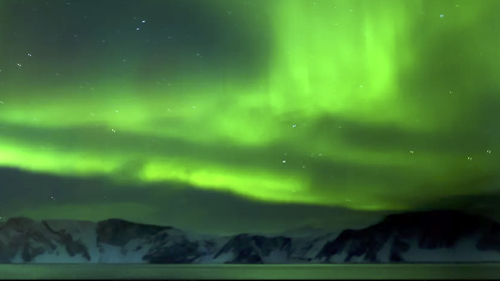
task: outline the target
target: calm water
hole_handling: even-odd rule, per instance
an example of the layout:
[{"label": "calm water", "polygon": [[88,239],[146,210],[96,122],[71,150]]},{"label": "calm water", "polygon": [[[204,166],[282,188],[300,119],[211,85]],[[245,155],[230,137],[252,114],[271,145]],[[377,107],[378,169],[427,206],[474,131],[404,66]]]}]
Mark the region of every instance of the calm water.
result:
[{"label": "calm water", "polygon": [[0,265],[1,279],[70,279],[74,278],[83,279],[224,279],[361,279],[479,279],[500,279],[500,264],[405,264],[403,265],[256,265],[139,265]]}]

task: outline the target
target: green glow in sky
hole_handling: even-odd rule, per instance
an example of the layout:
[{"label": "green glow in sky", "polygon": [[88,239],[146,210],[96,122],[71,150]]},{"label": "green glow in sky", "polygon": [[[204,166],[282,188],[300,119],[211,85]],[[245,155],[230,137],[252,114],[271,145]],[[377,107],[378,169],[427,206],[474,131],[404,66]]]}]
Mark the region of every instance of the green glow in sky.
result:
[{"label": "green glow in sky", "polygon": [[[221,77],[207,68],[203,80],[184,77],[189,83],[163,83],[152,90],[116,70],[111,69],[100,85],[69,85],[50,88],[35,88],[23,83],[11,89],[0,109],[0,122],[7,124],[0,135],[0,165],[39,172],[82,177],[104,175],[119,182],[124,181],[185,183],[199,188],[229,192],[255,200],[280,203],[303,203],[373,210],[411,208],[413,203],[448,195],[479,193],[490,188],[487,182],[472,189],[456,184],[466,180],[486,177],[498,171],[497,142],[478,137],[476,145],[449,145],[449,141],[461,142],[460,135],[474,134],[472,122],[465,126],[464,120],[481,112],[477,107],[488,98],[498,102],[498,97],[478,86],[478,74],[471,72],[467,84],[463,79],[447,85],[452,78],[430,83],[434,75],[427,76],[422,56],[447,32],[453,33],[473,26],[494,2],[436,1],[392,1],[274,0],[268,2],[272,13],[270,62],[259,77],[254,77],[255,87],[233,84],[231,93],[219,94]],[[476,66],[500,75],[500,58],[495,48],[482,48],[482,60],[474,59]],[[457,45],[477,56],[475,48],[457,38]],[[485,34],[470,35],[463,40],[480,39]],[[228,73],[227,81],[239,81],[240,77]],[[488,44],[497,44],[500,39],[487,37]]]}]

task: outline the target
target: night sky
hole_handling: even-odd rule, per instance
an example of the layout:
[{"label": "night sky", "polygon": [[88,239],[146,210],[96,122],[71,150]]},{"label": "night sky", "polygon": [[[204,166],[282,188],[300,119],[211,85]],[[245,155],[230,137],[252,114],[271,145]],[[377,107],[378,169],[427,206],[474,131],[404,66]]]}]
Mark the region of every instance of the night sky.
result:
[{"label": "night sky", "polygon": [[336,229],[366,225],[391,212],[433,208],[475,209],[493,215],[500,204],[500,1],[496,0],[175,0],[88,0],[82,1],[0,0],[0,216],[96,220],[115,218],[180,227],[201,232],[222,233],[249,231],[277,231],[306,226]]}]

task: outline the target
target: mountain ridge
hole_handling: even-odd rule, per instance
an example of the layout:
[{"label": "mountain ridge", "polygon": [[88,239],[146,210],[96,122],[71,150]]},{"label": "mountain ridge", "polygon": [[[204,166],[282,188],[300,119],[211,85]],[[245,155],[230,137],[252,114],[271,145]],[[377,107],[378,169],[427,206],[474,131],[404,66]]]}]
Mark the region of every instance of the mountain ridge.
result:
[{"label": "mountain ridge", "polygon": [[265,234],[245,233],[221,236],[190,233],[171,226],[160,226],[137,223],[115,218],[97,222],[64,220],[48,220],[36,221],[25,217],[11,218],[0,224],[0,263],[141,263],[164,264],[269,264],[318,263],[383,263],[446,262],[500,262],[500,223],[480,215],[450,210],[434,210],[409,212],[389,215],[376,224],[360,229],[348,229],[338,232],[331,232],[305,228],[273,235]]}]

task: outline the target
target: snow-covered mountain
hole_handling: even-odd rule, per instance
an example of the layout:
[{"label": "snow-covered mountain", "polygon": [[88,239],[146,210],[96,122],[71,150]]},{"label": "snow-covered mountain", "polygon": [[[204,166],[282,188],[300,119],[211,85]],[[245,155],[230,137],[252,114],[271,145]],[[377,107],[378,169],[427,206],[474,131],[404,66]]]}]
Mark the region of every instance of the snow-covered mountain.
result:
[{"label": "snow-covered mountain", "polygon": [[177,263],[230,263],[249,264],[326,263],[443,262],[500,262],[500,224],[490,219],[457,211],[429,211],[389,215],[379,223],[363,229],[348,229],[338,233],[323,232],[316,229],[293,231],[279,235],[242,234],[231,236],[221,236],[199,235],[185,232],[176,228],[141,224],[115,219],[98,222],[50,220],[36,221],[26,218],[13,218],[0,225],[0,263]]}]

